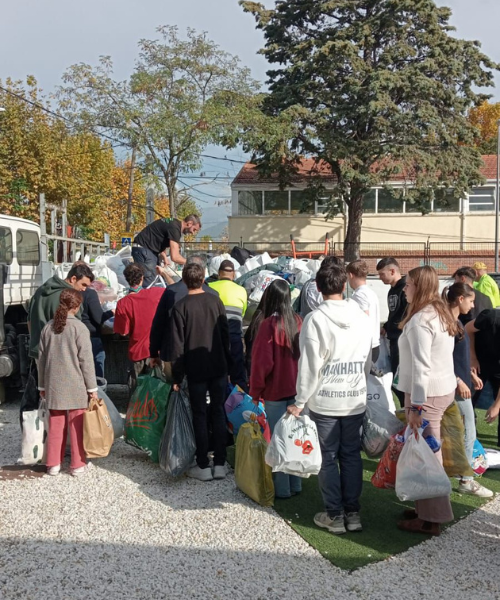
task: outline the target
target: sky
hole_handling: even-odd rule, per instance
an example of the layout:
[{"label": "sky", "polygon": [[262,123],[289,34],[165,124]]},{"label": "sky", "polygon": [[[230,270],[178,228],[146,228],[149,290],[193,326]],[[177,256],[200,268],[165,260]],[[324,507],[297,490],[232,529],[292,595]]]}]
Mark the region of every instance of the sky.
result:
[{"label": "sky", "polygon": [[[34,75],[43,91],[48,95],[55,90],[65,69],[73,64],[81,62],[96,64],[100,55],[108,55],[113,58],[116,78],[124,80],[132,71],[137,54],[137,42],[141,39],[156,39],[156,27],[162,25],[177,25],[181,33],[189,27],[204,32],[224,50],[239,57],[242,64],[250,68],[255,79],[265,82],[266,60],[257,53],[263,45],[263,34],[256,29],[252,16],[244,13],[236,0],[87,0],[81,3],[74,0],[0,0],[0,78],[25,79],[27,75]],[[480,41],[484,52],[500,64],[500,44],[498,40],[498,24],[500,20],[500,2],[496,0],[436,0],[438,5],[449,6],[453,11],[451,22],[456,28],[458,37]],[[218,183],[206,185],[193,191],[204,215],[204,227],[211,227],[229,213],[230,206],[215,207],[216,198],[225,199],[230,197],[229,178]],[[236,162],[205,158],[202,170],[212,175],[219,174],[224,177],[236,175],[245,157],[241,151],[211,147],[205,153],[218,157],[229,157]],[[500,73],[495,78],[497,88],[489,90],[495,101],[500,101]],[[272,0],[265,0],[265,5],[273,5]]]}]

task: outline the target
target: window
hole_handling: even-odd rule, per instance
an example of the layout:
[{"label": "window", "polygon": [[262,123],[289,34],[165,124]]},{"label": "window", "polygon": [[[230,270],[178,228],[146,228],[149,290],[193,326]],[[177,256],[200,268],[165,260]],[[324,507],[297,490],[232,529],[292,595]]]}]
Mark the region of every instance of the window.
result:
[{"label": "window", "polygon": [[469,211],[473,212],[484,211],[495,211],[495,191],[493,187],[476,187],[471,190],[469,197]]},{"label": "window", "polygon": [[278,215],[289,214],[288,191],[264,191],[264,214],[269,215]]},{"label": "window", "polygon": [[238,191],[238,215],[258,215],[262,214],[262,191]]},{"label": "window", "polygon": [[428,212],[430,212],[432,207],[431,202],[430,200],[425,201],[422,203],[417,204],[415,203],[411,203],[408,199],[405,204],[405,212],[408,213],[418,213],[422,214],[422,210],[423,206],[427,211]]},{"label": "window", "polygon": [[461,206],[460,198],[455,198],[451,191],[447,191],[445,196],[443,199],[435,198],[434,203],[433,212],[460,212],[460,204]]},{"label": "window", "polygon": [[314,206],[314,202],[311,201],[311,195],[305,190],[297,190],[295,191],[291,191],[291,202],[290,200],[291,208],[290,213],[293,214],[303,213],[304,214],[310,214],[315,211],[312,207]]},{"label": "window", "polygon": [[364,195],[363,202],[363,213],[376,213],[376,197],[377,189],[371,189]]},{"label": "window", "polygon": [[13,258],[12,235],[11,229],[4,227],[0,227],[0,263],[2,264],[11,265]]},{"label": "window", "polygon": [[384,189],[378,189],[378,213],[403,213],[403,203],[402,199],[395,197],[392,190]]},{"label": "window", "polygon": [[20,265],[39,265],[40,263],[39,238],[37,232],[19,229],[16,233],[16,246],[17,260]]}]

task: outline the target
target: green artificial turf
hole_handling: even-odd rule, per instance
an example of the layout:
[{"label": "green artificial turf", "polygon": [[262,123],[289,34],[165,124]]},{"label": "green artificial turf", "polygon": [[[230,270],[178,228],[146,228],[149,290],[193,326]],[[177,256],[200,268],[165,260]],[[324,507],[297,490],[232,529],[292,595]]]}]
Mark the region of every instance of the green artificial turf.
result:
[{"label": "green artificial turf", "polygon": [[[426,540],[429,536],[404,532],[397,529],[396,524],[402,517],[403,508],[414,505],[399,501],[394,491],[375,488],[370,481],[379,459],[369,459],[364,454],[364,480],[363,493],[361,498],[363,531],[337,536],[317,527],[313,522],[314,514],[324,510],[316,476],[304,479],[302,493],[287,500],[276,500],[274,508],[305,540],[336,566],[348,570],[353,570],[402,552]],[[488,501],[474,496],[457,494],[458,480],[452,479],[453,492],[451,498],[455,522],[465,517]],[[478,410],[477,428],[479,438],[484,447],[496,447],[497,435],[497,423],[489,425],[484,422],[485,411]],[[489,470],[478,481],[493,491],[500,493],[500,470]]]}]

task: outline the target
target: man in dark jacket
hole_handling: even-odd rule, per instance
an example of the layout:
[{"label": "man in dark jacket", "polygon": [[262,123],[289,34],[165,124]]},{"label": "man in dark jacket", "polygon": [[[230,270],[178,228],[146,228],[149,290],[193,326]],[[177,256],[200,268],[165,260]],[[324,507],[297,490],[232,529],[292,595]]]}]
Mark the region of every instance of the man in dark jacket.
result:
[{"label": "man in dark jacket", "polygon": [[[399,364],[399,354],[398,341],[402,332],[399,328],[399,324],[402,320],[406,311],[407,305],[406,297],[403,291],[406,283],[406,278],[401,275],[400,266],[396,259],[392,257],[387,257],[378,262],[376,267],[380,280],[385,284],[391,285],[388,294],[388,300],[389,316],[381,331],[381,335],[385,335],[389,341],[390,350],[391,370],[395,377]],[[404,393],[394,388],[393,389],[403,407],[404,404]]]},{"label": "man in dark jacket", "polygon": [[[476,289],[474,289],[475,294],[474,302],[474,306],[468,314],[458,316],[464,326],[469,322],[477,318],[479,314],[485,310],[489,310],[493,308],[491,300],[487,295]],[[471,267],[461,267],[452,276],[455,281],[467,284],[471,287],[474,288],[474,282],[476,278],[476,271]]]},{"label": "man in dark jacket", "polygon": [[[188,289],[184,281],[182,280],[167,287],[162,296],[158,305],[152,324],[150,338],[150,350],[151,364],[160,365],[163,360],[164,368],[168,377],[170,376],[172,326],[171,318],[174,305],[181,299],[188,295]],[[206,267],[206,261],[203,256],[193,255],[188,258],[187,264],[199,264],[204,270]],[[204,283],[202,287],[203,291],[218,296],[217,292]]]},{"label": "man in dark jacket", "polygon": [[[91,284],[94,279],[94,275],[88,265],[80,263],[76,263],[70,270],[67,276],[64,280],[57,276],[53,276],[40,286],[31,299],[28,311],[28,325],[30,333],[30,337],[29,356],[34,359],[38,359],[38,349],[41,332],[44,327],[53,317],[59,305],[59,301],[62,290],[70,288],[82,292]],[[76,316],[81,319],[81,310]]]},{"label": "man in dark jacket", "polygon": [[89,330],[93,353],[96,377],[100,378],[104,378],[105,353],[101,335],[101,325],[114,315],[115,310],[103,311],[97,292],[93,288],[89,287],[83,291],[83,304],[82,321]]}]

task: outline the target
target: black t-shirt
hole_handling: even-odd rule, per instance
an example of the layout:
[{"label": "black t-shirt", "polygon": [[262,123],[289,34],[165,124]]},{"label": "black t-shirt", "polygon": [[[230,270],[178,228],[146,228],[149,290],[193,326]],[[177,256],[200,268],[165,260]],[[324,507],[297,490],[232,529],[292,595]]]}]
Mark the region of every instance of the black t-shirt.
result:
[{"label": "black t-shirt", "polygon": [[500,377],[500,310],[490,309],[482,312],[475,320],[474,326],[478,331],[475,336],[475,347],[476,355],[479,361],[482,375]]},{"label": "black t-shirt", "polygon": [[181,383],[185,374],[188,381],[201,382],[227,375],[231,363],[230,352],[229,329],[225,309],[220,299],[214,295],[207,293],[185,296],[175,304],[172,311],[172,375],[175,383]]},{"label": "black t-shirt", "polygon": [[182,234],[181,227],[181,221],[177,219],[164,218],[155,221],[143,229],[139,234],[135,236],[134,242],[148,249],[155,254],[159,254],[169,247],[171,240],[178,243],[180,242]]},{"label": "black t-shirt", "polygon": [[476,319],[479,315],[479,314],[485,310],[491,309],[493,308],[491,300],[487,295],[476,289],[473,291],[475,292],[474,307],[465,315],[460,315],[459,318],[462,324],[465,325],[472,320]]},{"label": "black t-shirt", "polygon": [[399,328],[399,324],[403,319],[407,306],[406,296],[403,291],[406,284],[406,278],[402,277],[396,284],[395,286],[391,287],[388,293],[388,301],[389,315],[387,321],[384,326],[388,340],[394,340],[398,339],[402,332]]}]

